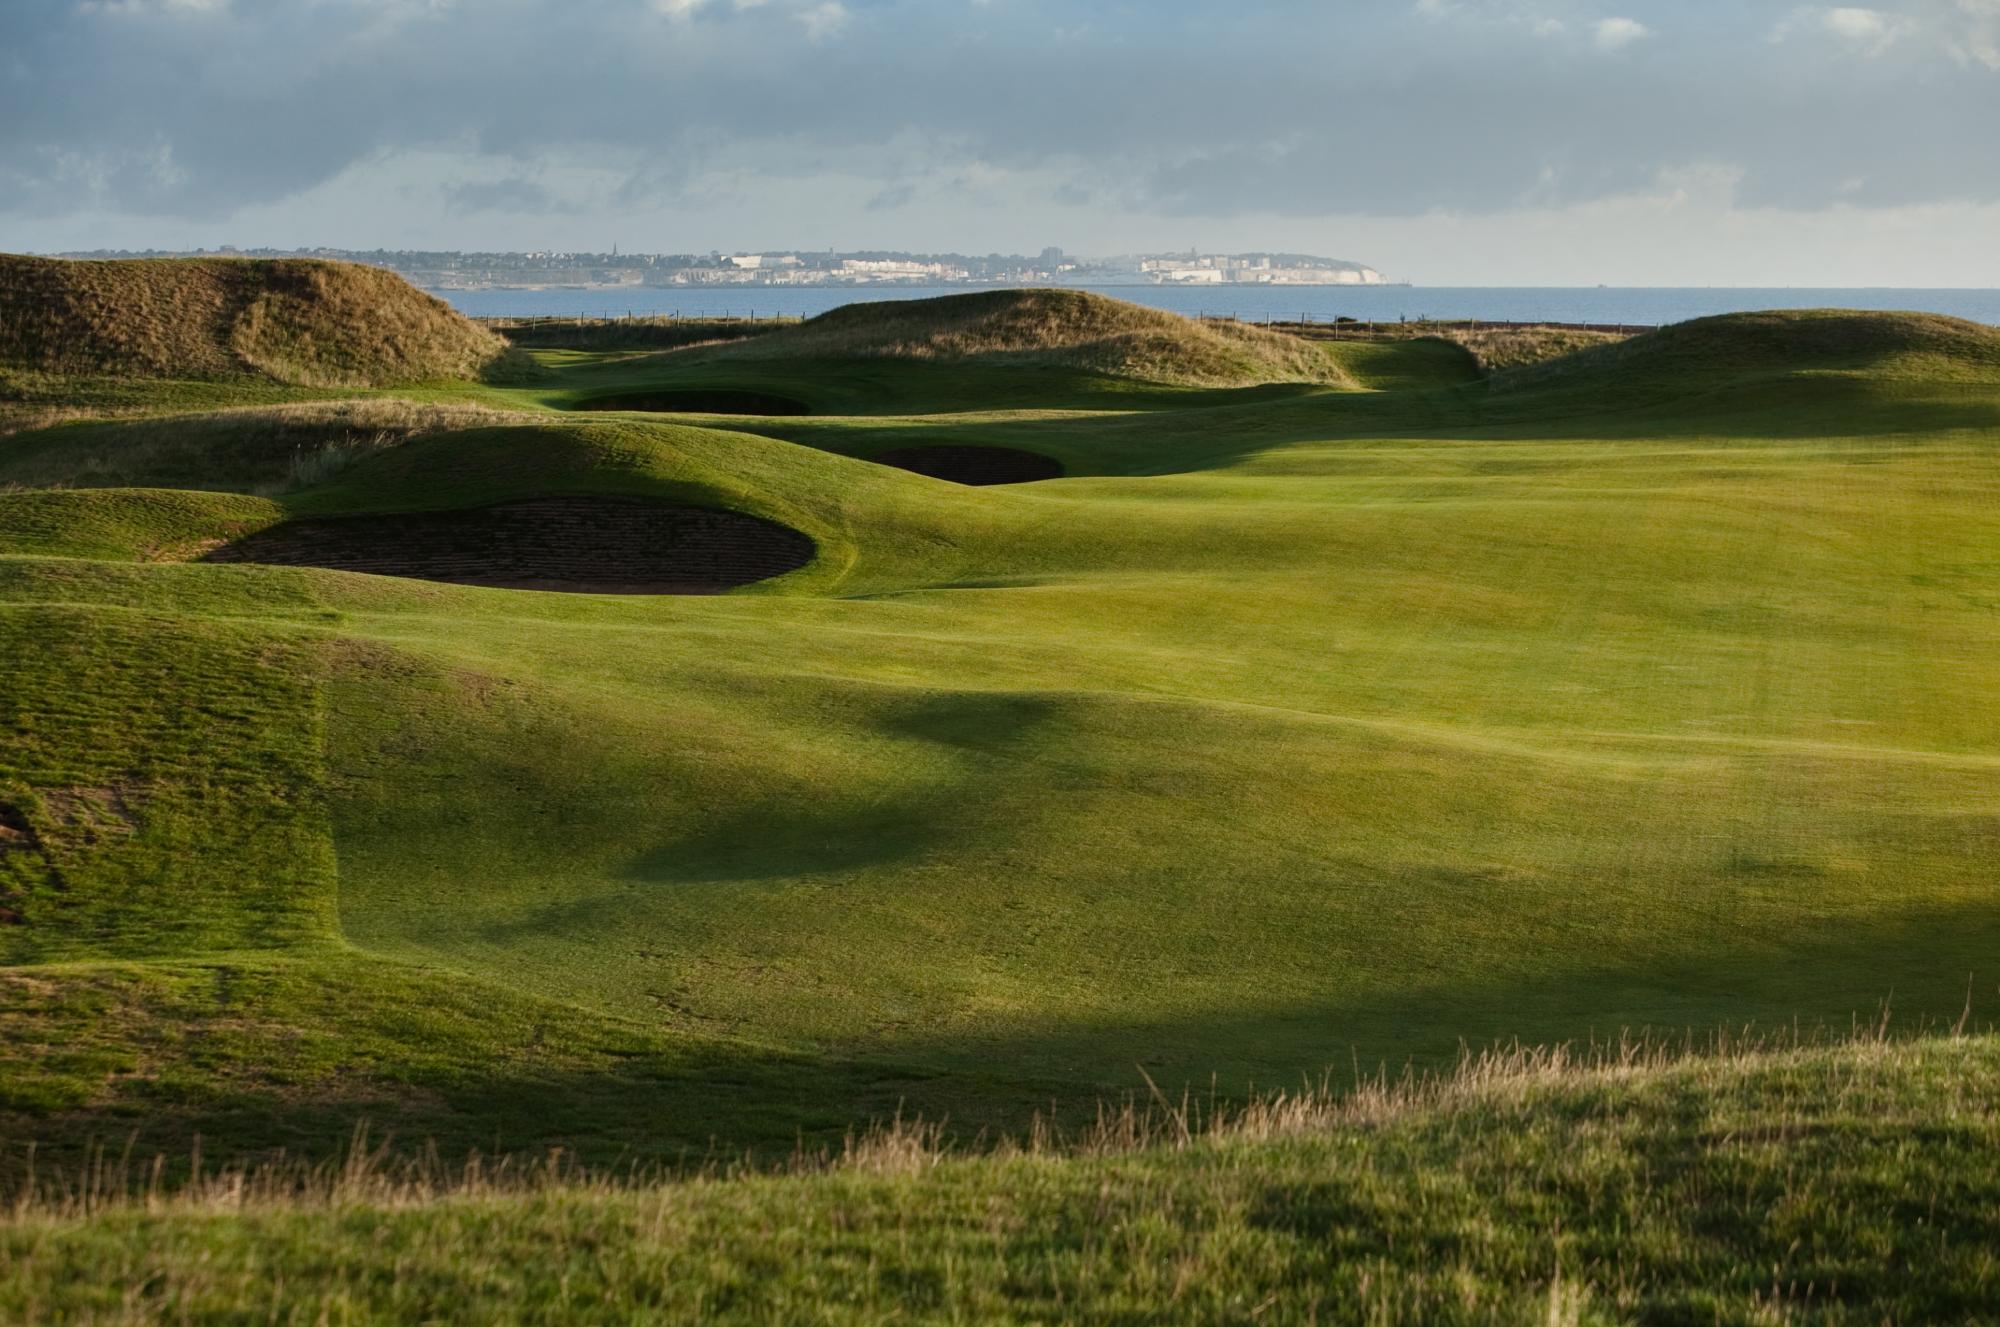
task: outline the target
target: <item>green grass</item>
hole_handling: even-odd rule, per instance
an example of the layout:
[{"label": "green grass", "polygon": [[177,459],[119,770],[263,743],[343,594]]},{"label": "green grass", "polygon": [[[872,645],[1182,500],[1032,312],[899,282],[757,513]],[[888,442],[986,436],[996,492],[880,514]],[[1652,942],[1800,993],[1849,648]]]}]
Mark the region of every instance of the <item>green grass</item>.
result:
[{"label": "green grass", "polygon": [[[2000,806],[2000,335],[1934,320],[1790,314],[1686,329],[1480,380],[1462,348],[1429,341],[1329,344],[1349,385],[1185,386],[1003,359],[541,350],[534,374],[368,401],[216,413],[217,402],[78,386],[76,406],[187,413],[56,424],[1,441],[0,535],[0,798],[3,979],[0,1174],[80,1165],[93,1142],[173,1156],[330,1158],[363,1118],[405,1152],[569,1150],[592,1165],[780,1154],[907,1108],[966,1140],[1015,1133],[1039,1109],[1069,1123],[1148,1082],[1236,1099],[1337,1066],[1452,1062],[1462,1045],[1727,1026],[1841,1026],[1886,998],[1913,1020],[1991,1014],[2000,928],[1989,890]],[[412,1233],[490,1219],[525,1241],[565,1221],[624,1223],[647,1203],[714,1203],[691,1243],[641,1243],[611,1301],[666,1273],[769,1317],[755,1271],[696,1261],[766,1228],[816,1230],[859,1201],[891,1222],[841,1247],[881,1250],[915,1214],[1020,1209],[997,1228],[1039,1233],[979,1258],[927,1246],[900,1285],[933,1313],[1045,1318],[1142,1316],[1161,1289],[1087,1242],[1089,1195],[1144,1172],[1134,1203],[1214,1214],[1195,1317],[1234,1321],[1272,1293],[1289,1316],[1376,1256],[1330,1232],[1410,1222],[1443,1261],[1399,1247],[1371,1283],[1390,1316],[1485,1318],[1543,1312],[1563,1242],[1634,1231],[1633,1262],[1587,1278],[1591,1306],[1658,1321],[1746,1320],[1774,1261],[1750,1213],[1777,1179],[1715,1155],[1689,1120],[1723,1118],[1787,1072],[1759,1062],[1731,1078],[1576,1086],[1606,1114],[1604,1170],[1514,1190],[1468,1140],[1504,1136],[1472,1116],[1252,1151],[953,1163],[922,1181],[845,1178],[389,1210]],[[595,492],[750,511],[811,535],[819,557],[792,575],[709,599],[549,595],[182,559],[273,521]],[[1922,1240],[1861,1201],[1968,1171],[1951,1138],[1916,1157],[1830,1087],[1827,1132],[1777,1136],[1758,1166],[1824,1144],[1855,1157],[1820,1212],[1867,1267],[1905,1266]],[[59,1267],[144,1240],[208,1239],[247,1268],[339,1223],[275,1210],[266,1216],[17,1226]],[[1403,1179],[1300,1242],[1250,1218],[1258,1185],[1287,1196],[1357,1146]],[[926,442],[1024,446],[1064,462],[1066,480],[970,490],[867,463],[880,450]],[[784,420],[569,412],[590,397],[675,386],[793,395],[817,413]],[[1891,1094],[1913,1122],[1957,1075],[1991,1074],[1989,1042],[1908,1051]],[[1848,1321],[1944,1312],[1991,1274],[1936,1245],[1934,1298],[1872,1282]],[[852,1282],[818,1244],[785,1294],[853,1293],[854,1321],[897,1291]],[[1559,1150],[1566,1086],[1522,1109],[1523,1167]],[[297,1294],[355,1294],[355,1318],[418,1313],[333,1270]],[[1688,1196],[1742,1181],[1713,1230],[1687,1211]],[[299,449],[347,449],[307,476],[291,468]],[[514,1287],[500,1253],[479,1284]]]},{"label": "green grass", "polygon": [[356,1159],[319,1175],[220,1176],[178,1196],[138,1202],[98,1196],[113,1183],[22,1201],[0,1220],[0,1313],[23,1322],[226,1321],[624,1323],[630,1322],[1521,1323],[1869,1323],[1983,1321],[2000,1289],[2000,1183],[1990,1159],[2000,1140],[2000,1052],[1991,1036],[1730,1055],[1689,1061],[1611,1058],[1570,1067],[1531,1057],[1476,1063],[1459,1079],[1331,1099],[1311,1092],[1221,1121],[1155,1110],[1118,1115],[1074,1144],[968,1158],[938,1151],[933,1135],[906,1127],[867,1135],[792,1174],[630,1183],[548,1171],[407,1174]]}]

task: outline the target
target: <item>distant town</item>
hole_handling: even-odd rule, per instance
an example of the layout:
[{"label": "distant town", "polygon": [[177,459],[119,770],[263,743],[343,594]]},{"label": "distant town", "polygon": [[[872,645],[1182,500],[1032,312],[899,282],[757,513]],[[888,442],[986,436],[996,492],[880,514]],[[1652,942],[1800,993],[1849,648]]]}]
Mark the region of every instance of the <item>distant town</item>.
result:
[{"label": "distant town", "polygon": [[64,257],[231,256],[332,258],[386,267],[424,288],[441,291],[496,289],[615,289],[631,287],[967,286],[1000,285],[1376,286],[1392,284],[1378,270],[1350,261],[1287,253],[1203,254],[1195,251],[1084,259],[1050,247],[1037,256],[926,254],[888,251],[671,254],[561,252],[359,251],[323,248],[283,250],[221,248],[216,250],[70,253]]}]

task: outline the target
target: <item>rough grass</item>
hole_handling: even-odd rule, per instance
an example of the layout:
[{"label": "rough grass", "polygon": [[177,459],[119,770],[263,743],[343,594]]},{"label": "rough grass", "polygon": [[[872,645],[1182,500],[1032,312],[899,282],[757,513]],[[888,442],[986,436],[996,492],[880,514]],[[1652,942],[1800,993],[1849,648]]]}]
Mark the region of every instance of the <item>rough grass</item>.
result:
[{"label": "rough grass", "polygon": [[1684,322],[1505,374],[1495,383],[1504,389],[1582,387],[1590,382],[1627,387],[1661,382],[1687,384],[1691,378],[1714,383],[1782,372],[1861,372],[1949,381],[2000,377],[2000,328],[1933,314],[1808,310],[1732,314]]},{"label": "rough grass", "polygon": [[1451,323],[1420,321],[1414,322],[1351,324],[1286,324],[1287,331],[1349,353],[1355,346],[1428,340],[1458,346],[1468,353],[1481,375],[1525,367],[1627,339],[1628,333],[1595,331],[1553,326],[1470,327]]},{"label": "rough grass", "polygon": [[1535,327],[1475,330],[1440,330],[1437,334],[1467,348],[1484,373],[1491,374],[1556,360],[1586,350],[1614,344],[1626,339],[1625,334],[1560,328]]},{"label": "rough grass", "polygon": [[924,300],[855,304],[837,309],[797,326],[712,352],[718,362],[741,358],[800,359],[886,358],[1068,368],[1162,383],[1235,386],[1269,382],[1344,383],[1339,366],[1311,342],[1231,322],[1201,322],[1082,291],[1008,290]]},{"label": "rough grass", "polygon": [[1990,1035],[1929,1040],[1668,1057],[1625,1046],[1594,1055],[1504,1053],[1473,1058],[1452,1075],[1333,1094],[1309,1090],[1215,1113],[1172,1101],[1114,1110],[1076,1139],[1034,1135],[993,1155],[952,1156],[923,1125],[882,1125],[774,1177],[730,1172],[666,1183],[582,1175],[561,1164],[399,1167],[359,1144],[339,1166],[219,1172],[178,1190],[149,1190],[146,1163],[112,1158],[91,1173],[23,1185],[0,1223],[0,1313],[21,1321],[833,1322],[1382,1323],[1784,1322],[1818,1324],[1980,1320],[2000,1293],[1999,1044]]},{"label": "rough grass", "polygon": [[370,398],[353,400],[242,407],[180,415],[153,415],[132,419],[87,418],[24,431],[0,442],[0,482],[31,486],[160,487],[280,493],[323,482],[361,458],[430,433],[534,418],[478,405]]},{"label": "rough grass", "polygon": [[182,378],[253,376],[293,385],[354,387],[473,377],[501,355],[506,343],[384,269],[322,261],[204,259],[73,261],[0,254],[0,362],[15,369],[64,374]]}]

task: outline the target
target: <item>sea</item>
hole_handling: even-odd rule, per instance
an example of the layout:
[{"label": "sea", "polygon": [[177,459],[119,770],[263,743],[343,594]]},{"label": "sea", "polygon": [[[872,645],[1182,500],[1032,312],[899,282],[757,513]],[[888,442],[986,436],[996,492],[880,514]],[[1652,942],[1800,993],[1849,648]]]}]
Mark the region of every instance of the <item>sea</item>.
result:
[{"label": "sea", "polygon": [[[1074,287],[1190,316],[1230,317],[1251,321],[1387,321],[1429,319],[1654,326],[1722,313],[1782,308],[1831,308],[1933,312],[2000,326],[2000,289],[1806,288],[1554,288],[1383,286],[1133,286]],[[976,286],[764,287],[733,286],[438,290],[434,292],[468,315],[501,317],[558,316],[810,317],[844,304],[962,294]]]}]

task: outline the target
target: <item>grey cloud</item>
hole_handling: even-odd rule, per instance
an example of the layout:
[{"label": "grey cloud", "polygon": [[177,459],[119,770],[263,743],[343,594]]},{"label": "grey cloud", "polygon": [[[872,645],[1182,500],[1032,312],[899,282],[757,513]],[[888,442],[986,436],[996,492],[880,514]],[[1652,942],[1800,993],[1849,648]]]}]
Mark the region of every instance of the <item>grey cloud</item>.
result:
[{"label": "grey cloud", "polygon": [[526,215],[544,215],[574,209],[575,205],[560,198],[542,185],[531,180],[514,177],[494,180],[457,182],[446,186],[444,190],[448,208],[457,213],[500,211]]},{"label": "grey cloud", "polygon": [[[1956,5],[1909,0],[1910,31],[1891,46],[1865,52],[1770,39],[1773,10],[1712,0],[1417,5],[1400,0],[1331,5],[1285,0],[1223,8],[1195,0],[1139,8],[1106,0],[1032,0],[985,6],[854,0],[838,31],[800,23],[804,0],[671,7],[654,0],[503,0],[453,5],[371,0],[238,0],[228,11],[159,7],[91,11],[55,0],[5,0],[0,43],[0,213],[91,208],[201,218],[292,196],[356,164],[411,148],[457,150],[508,178],[446,191],[459,209],[552,207],[520,168],[582,156],[612,166],[627,181],[612,206],[699,190],[711,173],[750,168],[767,177],[840,171],[881,181],[874,205],[892,209],[977,167],[1052,172],[1104,202],[1170,215],[1470,212],[1582,201],[1651,187],[1664,172],[1712,166],[1740,171],[1740,200],[1789,207],[2000,199],[2000,153],[1985,128],[2000,119],[2000,77],[1979,61],[1949,56]],[[1654,35],[1611,52],[1590,41],[1591,22],[1609,15],[1641,21]],[[910,142],[927,145],[918,176],[910,168]]]},{"label": "grey cloud", "polygon": [[867,201],[866,208],[871,211],[888,211],[905,207],[913,201],[916,195],[915,187],[907,183],[901,183],[882,189]]}]

